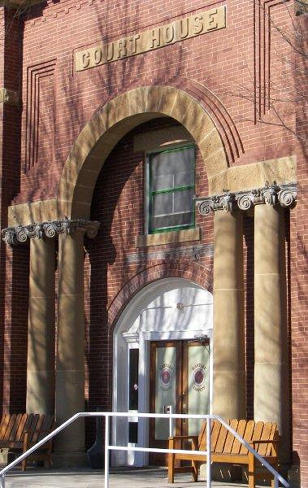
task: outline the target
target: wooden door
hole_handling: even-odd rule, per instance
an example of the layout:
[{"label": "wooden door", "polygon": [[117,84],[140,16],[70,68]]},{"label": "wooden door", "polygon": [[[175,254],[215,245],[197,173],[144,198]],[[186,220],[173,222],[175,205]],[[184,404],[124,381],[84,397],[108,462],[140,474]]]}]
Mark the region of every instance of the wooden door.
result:
[{"label": "wooden door", "polygon": [[[209,379],[210,365],[209,342],[202,343],[195,341],[157,341],[151,343],[150,367],[150,412],[163,413],[164,407],[171,406],[174,413],[205,414],[209,412],[209,403],[210,399],[209,388],[210,383]],[[167,448],[167,440],[169,436],[169,421],[164,419],[151,419],[150,424],[150,433],[149,438],[150,446],[160,448]],[[176,420],[173,425],[173,435],[197,435],[200,429],[200,421],[189,419],[189,420]],[[150,457],[150,464],[166,465],[166,456],[153,453]]]}]

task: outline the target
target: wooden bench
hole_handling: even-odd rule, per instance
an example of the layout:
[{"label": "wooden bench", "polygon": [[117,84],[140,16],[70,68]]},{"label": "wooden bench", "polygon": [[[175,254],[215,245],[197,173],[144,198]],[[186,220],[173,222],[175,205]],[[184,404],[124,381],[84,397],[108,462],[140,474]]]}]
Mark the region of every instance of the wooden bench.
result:
[{"label": "wooden bench", "polygon": [[[239,442],[219,421],[212,421],[211,434],[211,452],[212,462],[221,463],[228,463],[248,466],[248,476],[249,488],[255,488],[255,479],[261,474],[256,472],[256,468],[261,468],[260,464],[244,445]],[[279,435],[276,424],[267,422],[257,422],[250,420],[235,420],[228,420],[229,425],[262,456],[277,470],[278,463],[277,448],[277,444],[279,440]],[[198,481],[198,464],[206,461],[206,456],[202,456],[197,454],[169,454],[168,459],[168,483],[174,483],[174,476],[175,472],[192,472],[194,481]],[[192,450],[206,451],[206,422],[203,422],[199,436],[177,436],[169,438],[169,449],[190,449],[185,444],[189,441]],[[175,467],[175,462],[178,460],[192,461],[190,466]],[[272,486],[274,486],[274,481],[272,475],[267,471],[261,477],[271,479]]]},{"label": "wooden bench", "polygon": [[[35,414],[25,414],[4,414],[1,419],[0,426],[0,448],[7,448],[16,451],[20,451],[23,453],[52,431],[54,427],[54,417],[49,415]],[[52,442],[50,441],[40,449],[32,454],[30,457],[32,459],[44,461],[47,466],[51,466],[51,458]],[[21,466],[23,471],[26,469],[27,462],[29,457],[22,462]]]}]

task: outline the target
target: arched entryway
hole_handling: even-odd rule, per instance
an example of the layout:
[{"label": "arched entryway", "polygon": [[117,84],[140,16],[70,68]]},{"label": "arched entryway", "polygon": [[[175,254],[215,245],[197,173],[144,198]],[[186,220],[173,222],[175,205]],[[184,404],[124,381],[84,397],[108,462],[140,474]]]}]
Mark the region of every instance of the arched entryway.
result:
[{"label": "arched entryway", "polygon": [[[79,135],[64,166],[59,185],[57,202],[59,218],[89,218],[95,183],[107,157],[121,138],[139,124],[160,117],[169,117],[181,124],[190,134],[199,150],[210,187],[211,181],[228,168],[224,145],[217,128],[204,108],[202,102],[178,88],[170,86],[151,86],[137,88],[118,96],[98,110]],[[230,418],[243,415],[245,399],[244,394],[243,344],[242,309],[242,274],[239,269],[237,256],[241,253],[241,214],[233,215],[220,211],[214,220],[215,234],[215,270],[217,287],[214,292],[220,313],[215,315],[215,321],[219,322],[215,338],[214,367],[213,382],[215,382],[213,399],[215,411]],[[55,383],[60,385],[61,377],[69,374],[72,369],[78,372],[78,387],[69,395],[58,395],[57,407],[60,418],[66,418],[78,409],[82,409],[83,397],[83,377],[82,354],[72,357],[66,346],[68,333],[75,337],[83,337],[84,322],[81,310],[81,287],[77,287],[81,280],[83,272],[82,254],[82,238],[76,234],[59,238],[59,269],[61,269],[59,287],[58,324],[59,330],[58,343],[64,342],[59,363],[64,371],[57,373],[60,379]],[[222,271],[224,277],[226,271],[232,278],[220,286],[217,277]],[[226,318],[228,322],[228,348],[221,347],[225,340],[225,328]],[[72,266],[78,279],[71,281],[69,276]],[[82,339],[78,343],[78,351],[82,349]]]},{"label": "arched entryway", "polygon": [[[83,293],[84,253],[83,242],[84,222],[89,218],[95,184],[107,157],[120,139],[133,128],[148,120],[166,116],[175,120],[189,132],[199,150],[209,183],[228,167],[223,143],[218,130],[200,101],[178,88],[167,86],[150,86],[137,88],[117,97],[98,110],[79,135],[64,166],[59,184],[57,203],[57,217],[65,223],[71,219],[81,227],[80,231],[59,234],[58,251],[59,284],[58,289],[58,351],[56,369],[56,410],[59,421],[64,420],[76,412],[84,409],[85,372],[84,365],[84,315]],[[230,214],[219,211],[214,219],[214,238],[215,242],[214,273],[216,309],[215,320],[214,384],[214,411],[228,417],[240,417],[244,409],[243,329],[242,324],[242,260],[237,257],[241,255],[241,214]],[[69,448],[82,453],[84,445],[84,430],[81,423],[74,438],[63,434],[58,444],[59,452]],[[223,347],[227,331],[229,348]],[[204,332],[205,327],[199,326],[198,330]],[[195,339],[196,332],[189,339]],[[228,328],[223,327],[228,320]],[[223,279],[227,274],[228,280]],[[185,340],[175,338],[171,340]]]},{"label": "arched entryway", "polygon": [[[156,421],[149,427],[148,422],[136,422],[135,412],[163,411],[164,406],[171,405],[176,413],[209,413],[211,409],[212,371],[212,354],[213,300],[212,294],[194,283],[182,278],[165,278],[157,281],[143,288],[128,304],[118,320],[114,330],[113,345],[113,411],[129,411],[132,415],[128,422],[125,418],[113,423],[113,443],[124,446],[128,443],[143,445],[163,445],[169,434],[168,423]],[[148,457],[142,453],[118,451],[113,454],[113,465],[133,465],[142,466],[148,462]],[[200,427],[190,420],[188,424],[175,425],[174,428],[188,431],[191,435],[197,433]]]}]

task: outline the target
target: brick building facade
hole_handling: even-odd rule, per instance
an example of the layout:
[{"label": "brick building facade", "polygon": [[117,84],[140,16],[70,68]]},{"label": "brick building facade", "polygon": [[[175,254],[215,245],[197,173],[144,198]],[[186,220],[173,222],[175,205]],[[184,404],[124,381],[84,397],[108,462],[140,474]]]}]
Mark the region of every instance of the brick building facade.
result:
[{"label": "brick building facade", "polygon": [[[55,412],[58,423],[80,410],[161,410],[163,402],[172,404],[178,393],[183,400],[173,406],[183,412],[201,405],[200,413],[213,412],[225,417],[277,421],[282,436],[281,459],[290,469],[290,477],[301,479],[301,488],[308,487],[308,435],[306,430],[308,399],[306,238],[305,190],[308,184],[305,145],[305,2],[270,0],[181,1],[66,0],[16,4],[10,0],[1,8],[0,69],[1,219],[0,314],[0,402],[3,412]],[[119,423],[113,426],[114,441],[164,442],[163,425],[154,425],[154,436],[142,425],[136,434],[134,427]],[[69,449],[78,457],[93,440],[93,428],[81,425],[56,443],[56,452]],[[113,456],[114,464],[146,464],[146,457]]]}]

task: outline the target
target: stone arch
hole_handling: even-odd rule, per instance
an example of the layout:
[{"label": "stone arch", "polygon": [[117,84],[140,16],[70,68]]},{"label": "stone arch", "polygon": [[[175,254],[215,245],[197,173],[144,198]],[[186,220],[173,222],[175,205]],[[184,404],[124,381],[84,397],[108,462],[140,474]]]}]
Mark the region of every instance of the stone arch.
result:
[{"label": "stone arch", "polygon": [[125,284],[114,298],[108,309],[108,335],[112,334],[115,323],[122,312],[135,295],[139,293],[142,289],[150,284],[165,278],[182,278],[192,282],[207,290],[213,294],[212,269],[206,268],[199,263],[188,259],[183,258],[174,260],[169,263],[157,264],[143,270],[135,275],[129,280]]},{"label": "stone arch", "polygon": [[93,191],[99,173],[106,159],[119,140],[129,131],[138,125],[159,116],[168,116],[178,121],[189,131],[199,148],[205,165],[208,178],[210,179],[222,171],[226,170],[228,166],[223,142],[217,129],[212,120],[199,101],[189,94],[178,88],[169,86],[146,86],[133,89],[114,98],[97,111],[80,133],[73,146],[72,150],[65,163],[60,180],[58,194],[58,218],[70,217],[74,218],[79,217],[89,218]]}]

